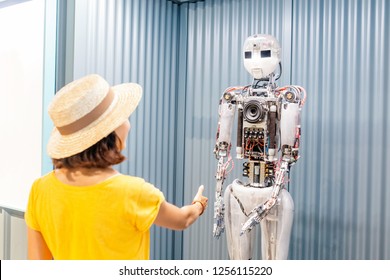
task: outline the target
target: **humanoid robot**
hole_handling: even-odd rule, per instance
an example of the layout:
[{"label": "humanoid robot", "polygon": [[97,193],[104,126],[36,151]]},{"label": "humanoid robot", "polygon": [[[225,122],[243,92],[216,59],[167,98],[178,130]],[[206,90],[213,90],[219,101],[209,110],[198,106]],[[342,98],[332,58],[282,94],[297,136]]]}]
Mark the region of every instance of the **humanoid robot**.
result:
[{"label": "humanoid robot", "polygon": [[[285,188],[290,168],[298,159],[301,130],[300,123],[300,113],[306,97],[304,88],[292,85],[277,87],[275,82],[280,78],[281,70],[280,55],[281,51],[278,41],[270,35],[257,34],[246,38],[243,48],[243,57],[245,69],[254,77],[252,85],[232,87],[225,90],[220,100],[219,107],[219,121],[214,152],[218,161],[216,176],[216,197],[214,207],[214,224],[213,235],[219,238],[226,227],[228,250],[230,259],[252,259],[252,251],[255,241],[255,226],[260,223],[261,233],[261,243],[262,259],[287,259],[293,218],[294,205],[291,195]],[[228,185],[223,196],[223,184],[226,177],[231,170],[233,165],[231,153],[231,136],[236,110],[237,112],[237,133],[236,150],[237,158],[245,161],[243,165],[243,176],[248,178],[245,183],[236,178],[232,184]]]}]

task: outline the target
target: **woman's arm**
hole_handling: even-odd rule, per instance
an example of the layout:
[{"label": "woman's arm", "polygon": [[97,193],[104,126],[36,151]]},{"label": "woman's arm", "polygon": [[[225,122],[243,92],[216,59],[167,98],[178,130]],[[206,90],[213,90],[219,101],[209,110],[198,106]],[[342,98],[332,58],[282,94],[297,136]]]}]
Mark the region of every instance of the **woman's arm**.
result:
[{"label": "woman's arm", "polygon": [[154,222],[155,225],[175,230],[183,230],[189,227],[193,223],[195,222],[197,218],[201,215],[207,206],[207,198],[202,195],[204,187],[200,185],[198,192],[194,198],[192,205],[187,205],[180,208],[172,204],[165,201],[160,205],[159,212]]},{"label": "woman's arm", "polygon": [[52,260],[53,258],[51,253],[42,235],[39,231],[36,231],[28,227],[27,227],[28,249],[28,259],[33,260]]}]

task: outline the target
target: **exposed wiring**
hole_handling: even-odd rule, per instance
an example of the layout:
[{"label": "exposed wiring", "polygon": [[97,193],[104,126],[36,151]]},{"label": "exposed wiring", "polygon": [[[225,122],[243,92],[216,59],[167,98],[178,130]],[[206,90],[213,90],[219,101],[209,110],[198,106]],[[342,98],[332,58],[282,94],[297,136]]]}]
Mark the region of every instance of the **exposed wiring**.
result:
[{"label": "exposed wiring", "polygon": [[275,79],[275,81],[279,80],[282,74],[282,65],[280,61],[279,63],[279,67],[280,69],[279,74]]},{"label": "exposed wiring", "polygon": [[[230,152],[229,150],[228,158],[227,162],[224,165],[224,169],[227,170],[225,173],[226,177],[234,168],[234,162],[231,156]],[[230,169],[228,170],[227,169],[230,165]]]}]

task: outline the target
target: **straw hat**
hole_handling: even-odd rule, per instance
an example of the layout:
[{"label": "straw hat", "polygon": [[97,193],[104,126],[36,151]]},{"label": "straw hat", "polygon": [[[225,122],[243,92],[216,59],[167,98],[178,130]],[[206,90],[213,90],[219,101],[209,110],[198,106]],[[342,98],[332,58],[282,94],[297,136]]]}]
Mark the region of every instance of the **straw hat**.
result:
[{"label": "straw hat", "polygon": [[52,132],[48,143],[47,150],[50,157],[56,159],[65,158],[79,153],[92,146],[102,139],[107,136],[124,122],[136,108],[142,96],[142,89],[140,85],[133,83],[126,83],[110,87],[108,83],[99,75],[93,74],[71,82],[58,91],[48,108],[48,112],[55,126]]}]

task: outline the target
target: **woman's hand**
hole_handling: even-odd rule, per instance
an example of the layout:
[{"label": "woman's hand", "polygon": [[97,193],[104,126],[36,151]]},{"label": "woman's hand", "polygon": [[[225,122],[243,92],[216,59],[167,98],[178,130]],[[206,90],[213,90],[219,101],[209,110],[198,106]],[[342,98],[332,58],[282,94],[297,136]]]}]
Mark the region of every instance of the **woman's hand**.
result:
[{"label": "woman's hand", "polygon": [[166,201],[162,202],[160,206],[159,212],[154,222],[155,225],[175,230],[183,230],[187,228],[197,220],[207,207],[208,198],[202,195],[204,188],[202,184],[198,190],[191,205],[187,205],[180,208]]},{"label": "woman's hand", "polygon": [[204,187],[202,184],[198,189],[198,191],[193,200],[192,204],[198,203],[202,206],[202,210],[200,214],[201,216],[207,207],[208,205],[208,198],[204,196],[203,195]]}]

